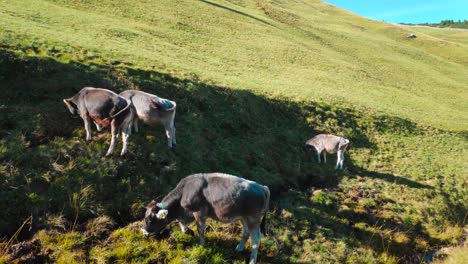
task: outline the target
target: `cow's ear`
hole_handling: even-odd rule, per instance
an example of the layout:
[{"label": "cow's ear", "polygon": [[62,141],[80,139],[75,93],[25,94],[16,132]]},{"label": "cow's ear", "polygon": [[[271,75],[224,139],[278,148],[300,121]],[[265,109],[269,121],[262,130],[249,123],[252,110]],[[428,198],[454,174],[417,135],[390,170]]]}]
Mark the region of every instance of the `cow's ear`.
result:
[{"label": "cow's ear", "polygon": [[156,215],[157,218],[160,219],[164,219],[166,218],[168,214],[168,210],[164,209],[161,209],[161,211],[160,209]]}]

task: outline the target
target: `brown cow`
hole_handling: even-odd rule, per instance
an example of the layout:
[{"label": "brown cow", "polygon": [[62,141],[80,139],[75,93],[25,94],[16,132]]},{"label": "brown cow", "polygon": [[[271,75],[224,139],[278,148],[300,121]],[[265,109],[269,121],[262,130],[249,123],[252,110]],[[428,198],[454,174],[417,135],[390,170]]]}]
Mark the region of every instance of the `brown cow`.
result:
[{"label": "brown cow", "polygon": [[121,96],[109,90],[99,88],[85,87],[72,97],[63,100],[69,110],[73,114],[78,113],[84,121],[86,133],[86,140],[91,140],[91,121],[95,122],[98,131],[110,125],[111,129],[111,143],[106,155],[107,156],[111,155],[114,149],[116,137],[121,130],[123,145],[121,155],[125,155],[127,149],[128,139],[131,133],[131,126],[133,122],[133,115],[131,107],[131,103]]}]

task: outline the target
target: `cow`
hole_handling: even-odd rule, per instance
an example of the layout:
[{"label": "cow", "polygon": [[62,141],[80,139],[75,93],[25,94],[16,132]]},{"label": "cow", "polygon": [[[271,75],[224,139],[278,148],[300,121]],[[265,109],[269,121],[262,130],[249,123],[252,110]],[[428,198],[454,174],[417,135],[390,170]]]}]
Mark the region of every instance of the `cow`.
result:
[{"label": "cow", "polygon": [[200,244],[204,246],[205,240],[204,236],[206,219],[211,218],[215,220],[228,223],[240,220],[243,226],[243,231],[240,243],[236,246],[236,251],[242,251],[249,236],[251,237],[252,250],[249,264],[255,264],[261,237],[261,225],[263,230],[269,202],[270,194],[268,187],[239,177],[221,173],[192,174],[182,179],[175,188],[158,203],[154,200],[149,203],[146,210],[142,231],[146,235],[159,233],[172,221],[177,220],[183,233],[194,234],[186,225],[196,220]]},{"label": "cow", "polygon": [[159,97],[155,95],[140,91],[134,90],[128,90],[120,93],[121,96],[131,101],[135,116],[133,119],[133,127],[136,133],[138,130],[138,119],[147,124],[154,124],[159,121],[164,125],[167,137],[168,147],[172,148],[176,146],[176,142],[175,127],[174,123],[176,111],[176,103],[173,101]]},{"label": "cow", "polygon": [[100,88],[85,87],[72,97],[67,99],[63,99],[63,101],[71,113],[72,115],[79,114],[84,121],[87,141],[91,140],[91,120],[95,123],[98,131],[109,126],[110,124],[111,132],[111,143],[106,155],[107,156],[111,155],[115,146],[115,140],[119,132],[122,132],[122,137],[123,145],[121,153],[122,156],[126,154],[127,150],[128,139],[131,133],[131,126],[133,122],[133,112],[130,101],[128,101],[123,97],[109,90]]},{"label": "cow", "polygon": [[344,153],[349,146],[349,140],[342,137],[337,136],[329,134],[320,134],[310,139],[305,143],[304,148],[307,152],[314,148],[317,154],[318,163],[322,162],[321,161],[321,153],[324,152],[324,161],[326,164],[326,153],[332,154],[337,153],[337,161],[335,169],[343,168],[344,157]]}]

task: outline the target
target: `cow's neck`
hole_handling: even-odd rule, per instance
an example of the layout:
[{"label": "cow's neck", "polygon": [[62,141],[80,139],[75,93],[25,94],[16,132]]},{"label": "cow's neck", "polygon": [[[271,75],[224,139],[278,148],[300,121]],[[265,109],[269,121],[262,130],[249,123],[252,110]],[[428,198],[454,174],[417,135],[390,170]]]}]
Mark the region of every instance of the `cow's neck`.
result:
[{"label": "cow's neck", "polygon": [[180,207],[180,202],[182,195],[182,193],[183,185],[179,184],[170,192],[164,197],[160,204],[165,208],[163,209],[168,209],[171,207],[173,207],[179,205]]}]

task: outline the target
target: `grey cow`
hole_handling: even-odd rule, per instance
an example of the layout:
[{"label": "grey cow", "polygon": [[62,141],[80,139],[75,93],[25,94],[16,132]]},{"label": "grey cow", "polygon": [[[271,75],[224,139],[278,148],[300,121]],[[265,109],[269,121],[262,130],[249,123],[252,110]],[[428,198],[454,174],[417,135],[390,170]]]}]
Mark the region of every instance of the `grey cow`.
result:
[{"label": "grey cow", "polygon": [[326,153],[332,154],[337,153],[337,162],[335,167],[336,169],[340,168],[343,169],[344,156],[344,152],[345,152],[349,145],[349,140],[342,137],[337,136],[329,134],[320,134],[306,141],[305,146],[304,145],[305,150],[315,149],[317,153],[317,157],[319,164],[321,161],[320,157],[322,152],[324,153],[324,160],[326,164]]},{"label": "grey cow", "polygon": [[207,174],[194,174],[182,179],[176,187],[158,203],[153,200],[147,207],[142,230],[145,235],[160,233],[162,229],[172,221],[177,220],[183,232],[193,234],[187,225],[195,220],[198,228],[200,243],[204,244],[205,221],[207,217],[223,222],[230,222],[241,220],[243,227],[243,233],[240,243],[236,246],[236,251],[242,251],[249,236],[251,237],[252,249],[250,264],[255,264],[261,237],[260,225],[264,226],[266,212],[268,208],[270,193],[268,187],[239,177],[220,173],[209,173]]},{"label": "grey cow", "polygon": [[134,122],[133,126],[135,131],[138,132],[138,119],[139,119],[148,124],[153,124],[159,121],[164,125],[168,142],[168,147],[172,149],[176,144],[175,126],[174,124],[176,109],[176,103],[170,100],[158,97],[158,96],[135,90],[127,90],[119,94],[130,101],[131,101],[134,109],[134,112],[138,118],[133,118]]},{"label": "grey cow", "polygon": [[107,156],[111,155],[114,149],[116,137],[121,130],[123,145],[121,155],[125,155],[127,149],[128,139],[131,133],[131,126],[133,122],[133,116],[131,106],[130,108],[131,103],[121,96],[109,90],[100,88],[85,87],[72,97],[67,99],[62,99],[71,113],[74,114],[78,113],[84,121],[84,124],[86,132],[86,140],[91,140],[91,121],[93,121],[99,131],[104,128],[110,125],[111,129],[111,143],[106,155]]}]

